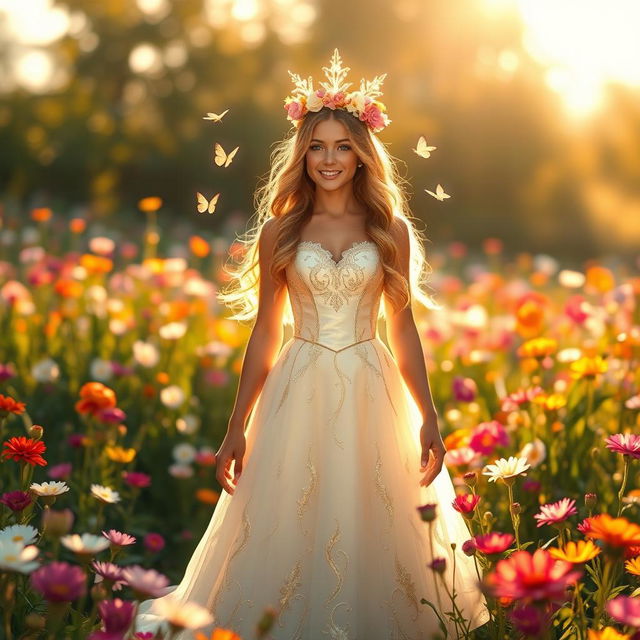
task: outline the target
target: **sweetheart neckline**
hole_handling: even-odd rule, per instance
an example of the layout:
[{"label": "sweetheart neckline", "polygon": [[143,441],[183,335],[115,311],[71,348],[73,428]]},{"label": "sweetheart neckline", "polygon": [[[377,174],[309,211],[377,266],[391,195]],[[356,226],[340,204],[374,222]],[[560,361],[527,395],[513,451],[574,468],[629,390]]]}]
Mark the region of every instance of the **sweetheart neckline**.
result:
[{"label": "sweetheart neckline", "polygon": [[332,253],[319,242],[310,240],[305,240],[298,243],[298,247],[306,244],[308,245],[315,246],[325,253],[329,260],[330,260],[336,268],[343,262],[351,251],[357,248],[361,245],[368,244],[374,245],[374,247],[377,247],[376,243],[370,240],[354,241],[351,246],[344,250],[341,254],[339,260],[335,260]]}]

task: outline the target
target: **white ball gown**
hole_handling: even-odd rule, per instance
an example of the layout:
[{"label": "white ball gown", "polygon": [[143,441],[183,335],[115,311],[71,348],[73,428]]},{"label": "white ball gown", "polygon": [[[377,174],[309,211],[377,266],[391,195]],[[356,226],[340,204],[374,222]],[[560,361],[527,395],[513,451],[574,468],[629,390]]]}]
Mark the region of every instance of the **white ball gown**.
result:
[{"label": "white ball gown", "polygon": [[[452,611],[450,599],[427,564],[432,558],[427,524],[422,521],[416,507],[428,503],[437,503],[437,517],[433,525],[433,553],[448,560],[445,578],[451,589],[454,558],[451,543],[457,543],[455,579],[458,606],[475,629],[489,619],[473,560],[461,553],[462,544],[471,537],[462,516],[453,509],[454,488],[446,466],[428,488],[420,486],[420,414],[391,353],[375,333],[384,276],[376,244],[370,241],[355,242],[336,263],[330,252],[317,242],[302,241],[286,273],[294,325],[293,337],[284,343],[247,421],[244,466],[233,495],[223,491],[207,528],[191,558],[180,584],[166,588],[171,596],[205,606],[214,617],[214,623],[199,630],[209,635],[217,626],[235,631],[245,640],[254,640],[256,625],[264,608],[272,605],[280,613],[268,638],[275,640],[429,640],[439,627],[434,610],[419,601],[425,597],[440,611]],[[164,625],[152,609],[158,598],[142,602],[137,615],[137,630],[151,630]],[[451,638],[456,638],[455,627],[442,612]],[[176,636],[182,640],[194,638],[194,632],[186,630]]]}]

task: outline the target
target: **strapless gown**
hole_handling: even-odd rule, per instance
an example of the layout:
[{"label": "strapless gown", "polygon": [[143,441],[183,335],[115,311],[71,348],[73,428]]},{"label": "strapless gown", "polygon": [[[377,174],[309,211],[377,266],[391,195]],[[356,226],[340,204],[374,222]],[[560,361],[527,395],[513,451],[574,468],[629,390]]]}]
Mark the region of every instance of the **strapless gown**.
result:
[{"label": "strapless gown", "polygon": [[[335,262],[331,253],[316,242],[302,241],[285,273],[294,321],[293,337],[284,343],[247,421],[244,466],[233,496],[223,490],[210,521],[191,558],[180,584],[166,588],[173,596],[205,606],[214,617],[214,623],[199,630],[209,635],[217,626],[231,630],[246,640],[254,640],[256,624],[266,606],[280,611],[269,638],[276,640],[429,640],[438,629],[438,619],[423,597],[439,611],[452,611],[450,598],[428,565],[432,558],[427,524],[421,520],[417,507],[426,503],[437,503],[437,517],[432,527],[434,556],[447,558],[445,578],[451,590],[455,552],[455,585],[458,606],[475,629],[489,619],[473,560],[462,553],[461,546],[471,536],[462,516],[452,508],[455,492],[446,466],[429,487],[420,487],[420,413],[403,380],[395,359],[375,332],[384,276],[376,244],[370,241],[356,242]],[[165,624],[152,612],[155,599],[143,601],[137,614],[137,630],[152,630]],[[450,638],[456,638],[455,628],[443,612]],[[185,631],[176,636],[182,640],[195,637],[193,631]]]}]

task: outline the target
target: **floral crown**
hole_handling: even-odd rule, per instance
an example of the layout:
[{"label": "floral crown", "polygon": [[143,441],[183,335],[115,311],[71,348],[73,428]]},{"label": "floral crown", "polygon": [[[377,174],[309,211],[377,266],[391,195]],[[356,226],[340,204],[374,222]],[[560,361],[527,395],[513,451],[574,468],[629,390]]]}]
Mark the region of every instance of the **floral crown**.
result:
[{"label": "floral crown", "polygon": [[387,117],[385,105],[376,99],[383,94],[380,89],[387,73],[377,76],[371,81],[361,80],[359,90],[347,92],[352,83],[344,82],[350,67],[343,67],[340,55],[337,48],[335,48],[329,67],[322,67],[328,82],[318,82],[322,88],[314,90],[312,77],[303,80],[298,74],[289,72],[295,88],[285,100],[284,108],[287,112],[287,117],[297,128],[308,111],[319,112],[323,107],[345,109],[367,125],[372,132],[378,133],[392,121]]}]

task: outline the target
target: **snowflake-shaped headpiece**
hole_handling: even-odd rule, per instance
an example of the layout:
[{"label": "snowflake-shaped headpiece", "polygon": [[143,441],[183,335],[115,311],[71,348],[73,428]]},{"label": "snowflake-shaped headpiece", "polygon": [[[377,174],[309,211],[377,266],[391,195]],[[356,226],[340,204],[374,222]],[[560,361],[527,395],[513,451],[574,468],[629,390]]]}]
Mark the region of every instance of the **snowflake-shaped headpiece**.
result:
[{"label": "snowflake-shaped headpiece", "polygon": [[345,81],[350,68],[342,66],[342,60],[336,47],[329,66],[322,68],[327,81],[318,82],[320,88],[314,89],[312,76],[305,79],[289,71],[294,87],[290,95],[286,97],[284,107],[287,112],[287,118],[297,127],[309,111],[317,112],[326,107],[332,109],[345,109],[367,125],[373,133],[378,133],[392,121],[386,116],[386,106],[378,99],[382,94],[381,87],[387,73],[382,74],[369,81],[362,79],[358,90],[347,91],[353,84]]}]

